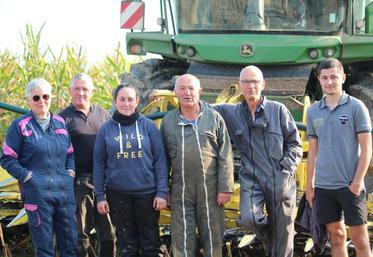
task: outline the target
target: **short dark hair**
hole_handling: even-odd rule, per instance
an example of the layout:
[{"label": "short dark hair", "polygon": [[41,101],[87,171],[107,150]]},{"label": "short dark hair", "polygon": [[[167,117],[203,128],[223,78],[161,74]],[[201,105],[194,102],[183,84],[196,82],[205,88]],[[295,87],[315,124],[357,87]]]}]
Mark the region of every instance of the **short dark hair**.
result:
[{"label": "short dark hair", "polygon": [[137,88],[131,84],[123,83],[124,84],[119,84],[113,91],[113,100],[114,102],[117,98],[120,90],[124,88],[129,88],[134,90],[136,95],[136,98],[139,98],[140,94],[138,88]]},{"label": "short dark hair", "polygon": [[336,68],[342,72],[343,73],[344,73],[344,69],[342,63],[338,60],[334,58],[330,58],[326,59],[319,64],[318,67],[317,71],[319,76],[321,72],[321,70],[325,69]]}]

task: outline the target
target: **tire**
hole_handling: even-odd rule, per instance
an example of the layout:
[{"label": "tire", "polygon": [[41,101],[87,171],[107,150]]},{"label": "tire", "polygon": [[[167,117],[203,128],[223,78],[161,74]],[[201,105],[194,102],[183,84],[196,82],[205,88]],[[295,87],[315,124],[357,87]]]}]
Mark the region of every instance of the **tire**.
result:
[{"label": "tire", "polygon": [[146,106],[148,102],[148,97],[153,89],[173,89],[174,85],[175,76],[177,76],[186,73],[188,68],[188,64],[179,61],[167,59],[164,60],[160,59],[149,59],[140,63],[132,64],[130,73],[126,73],[122,75],[121,79],[121,83],[128,83],[132,84],[139,89],[140,93],[140,104],[139,108]]},{"label": "tire", "polygon": [[[353,96],[363,101],[364,103],[367,107],[370,113],[371,122],[373,123],[373,73],[371,72],[365,72],[359,74],[359,78],[356,84],[350,85],[348,89],[349,93]],[[373,159],[372,159],[369,166],[367,174],[365,177],[365,181],[367,192],[368,194],[373,192]]]}]

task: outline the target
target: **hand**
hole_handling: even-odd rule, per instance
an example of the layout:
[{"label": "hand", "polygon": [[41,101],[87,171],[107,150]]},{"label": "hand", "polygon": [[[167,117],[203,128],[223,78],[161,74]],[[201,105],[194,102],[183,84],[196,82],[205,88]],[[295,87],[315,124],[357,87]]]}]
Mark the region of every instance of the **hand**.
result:
[{"label": "hand", "polygon": [[70,169],[68,169],[67,172],[67,174],[73,178],[75,178],[75,174],[74,170]]},{"label": "hand", "polygon": [[314,200],[314,188],[307,188],[306,191],[306,199],[310,207],[312,208]]},{"label": "hand", "polygon": [[349,189],[354,195],[359,196],[361,191],[361,186],[358,184],[352,183],[349,187]]},{"label": "hand", "polygon": [[231,194],[232,193],[227,193],[221,192],[217,194],[217,204],[218,206],[222,206],[230,200]]},{"label": "hand", "polygon": [[109,207],[109,205],[107,201],[105,200],[98,202],[97,205],[97,210],[100,214],[105,215],[110,212]]},{"label": "hand", "polygon": [[161,97],[158,97],[158,91],[154,89],[153,89],[148,98],[149,98],[149,100],[153,102],[157,102],[161,100]]},{"label": "hand", "polygon": [[164,199],[159,197],[155,197],[153,203],[153,208],[158,211],[163,210],[161,209],[166,209],[167,205],[167,201]]}]

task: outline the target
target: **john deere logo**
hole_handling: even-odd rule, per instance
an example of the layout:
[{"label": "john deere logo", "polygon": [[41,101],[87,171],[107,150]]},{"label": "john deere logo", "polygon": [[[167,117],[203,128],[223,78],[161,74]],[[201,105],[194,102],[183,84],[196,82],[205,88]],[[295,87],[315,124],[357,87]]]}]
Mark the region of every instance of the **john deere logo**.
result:
[{"label": "john deere logo", "polygon": [[240,50],[240,54],[245,57],[249,57],[253,55],[253,46],[247,43],[243,43],[245,44],[242,44]]}]

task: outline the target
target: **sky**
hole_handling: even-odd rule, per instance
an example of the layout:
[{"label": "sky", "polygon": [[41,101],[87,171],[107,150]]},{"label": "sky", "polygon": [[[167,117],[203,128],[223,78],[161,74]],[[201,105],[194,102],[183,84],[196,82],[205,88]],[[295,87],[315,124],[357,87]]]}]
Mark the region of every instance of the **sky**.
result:
[{"label": "sky", "polygon": [[[21,34],[24,35],[26,24],[30,24],[37,31],[45,24],[41,34],[42,47],[50,46],[55,53],[59,54],[63,46],[67,45],[85,48],[88,59],[91,62],[99,61],[106,55],[114,50],[120,41],[122,53],[125,53],[125,35],[128,30],[120,29],[120,10],[121,0],[15,0],[0,0],[0,53],[7,49],[14,53],[22,54],[23,47]],[[145,13],[146,30],[157,30],[155,10],[159,10],[156,5],[159,1],[155,0],[146,0]]]}]

